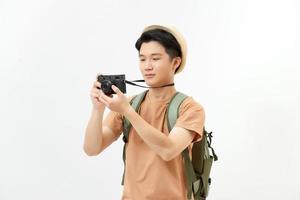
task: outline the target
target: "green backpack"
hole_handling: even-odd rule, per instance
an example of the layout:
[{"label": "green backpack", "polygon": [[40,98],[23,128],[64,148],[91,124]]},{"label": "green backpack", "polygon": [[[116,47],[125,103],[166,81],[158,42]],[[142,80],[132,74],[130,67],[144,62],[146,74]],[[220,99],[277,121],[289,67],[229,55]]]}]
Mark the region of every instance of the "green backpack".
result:
[{"label": "green backpack", "polygon": [[[184,159],[185,167],[186,182],[187,192],[187,198],[190,199],[194,196],[194,200],[205,200],[208,195],[209,187],[211,183],[210,173],[212,164],[213,161],[217,161],[218,158],[213,149],[211,145],[212,132],[208,133],[204,127],[203,132],[203,136],[201,140],[193,143],[192,152],[192,160],[190,159],[189,154],[188,147],[181,153]],[[172,98],[169,104],[167,111],[168,129],[170,133],[175,124],[178,117],[179,112],[179,108],[181,104],[187,96],[183,93],[177,92]],[[125,143],[123,148],[123,152],[124,170],[122,181],[122,185],[124,185],[125,167],[126,153],[125,155],[126,145],[129,137],[129,133],[132,126],[130,122],[124,117],[123,124],[123,140]],[[132,99],[130,103],[133,108],[134,108],[137,113],[141,104],[144,99],[145,95],[148,91],[144,91],[144,92],[136,96]],[[211,149],[211,156],[209,149]]]}]

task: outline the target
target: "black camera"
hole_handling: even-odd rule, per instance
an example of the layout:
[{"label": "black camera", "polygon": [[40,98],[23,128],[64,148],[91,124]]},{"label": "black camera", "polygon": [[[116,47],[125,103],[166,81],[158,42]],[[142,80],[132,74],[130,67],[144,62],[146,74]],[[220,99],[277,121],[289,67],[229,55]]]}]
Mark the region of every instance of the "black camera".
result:
[{"label": "black camera", "polygon": [[125,78],[125,74],[120,74],[122,75],[100,75],[97,77],[98,81],[101,83],[101,89],[105,94],[109,96],[116,93],[111,89],[112,85],[114,85],[119,88],[122,93],[126,93],[126,87]]}]

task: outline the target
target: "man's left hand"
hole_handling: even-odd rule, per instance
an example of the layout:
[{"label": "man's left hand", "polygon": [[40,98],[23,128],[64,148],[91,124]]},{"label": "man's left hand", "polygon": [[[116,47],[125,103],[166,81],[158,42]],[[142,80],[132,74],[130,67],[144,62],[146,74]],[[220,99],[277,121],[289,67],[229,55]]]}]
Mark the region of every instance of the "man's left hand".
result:
[{"label": "man's left hand", "polygon": [[128,111],[131,107],[125,95],[121,92],[119,88],[114,85],[112,85],[112,89],[116,94],[115,96],[111,97],[108,96],[104,94],[104,93],[101,89],[99,99],[103,104],[111,110],[119,113],[123,115]]}]

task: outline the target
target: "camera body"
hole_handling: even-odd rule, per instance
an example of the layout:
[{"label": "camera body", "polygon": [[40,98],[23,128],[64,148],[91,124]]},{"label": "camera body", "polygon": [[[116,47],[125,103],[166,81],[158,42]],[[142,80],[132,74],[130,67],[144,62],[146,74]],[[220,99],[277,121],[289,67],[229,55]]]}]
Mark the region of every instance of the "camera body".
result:
[{"label": "camera body", "polygon": [[98,81],[101,83],[101,89],[105,94],[109,96],[116,93],[112,90],[111,86],[114,85],[119,88],[122,93],[126,93],[126,87],[125,78],[125,74],[122,74],[118,75],[100,75],[97,77]]}]

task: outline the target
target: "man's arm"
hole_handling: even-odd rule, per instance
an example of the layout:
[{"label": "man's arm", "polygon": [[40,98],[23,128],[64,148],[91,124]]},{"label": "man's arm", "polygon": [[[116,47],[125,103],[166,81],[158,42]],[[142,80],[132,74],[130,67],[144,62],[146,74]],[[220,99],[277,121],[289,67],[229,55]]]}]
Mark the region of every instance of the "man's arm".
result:
[{"label": "man's arm", "polygon": [[114,134],[112,130],[108,127],[102,125],[103,117],[103,111],[93,110],[90,119],[86,128],[85,139],[83,148],[86,154],[90,156],[95,156],[99,154],[107,147],[115,141],[118,137],[118,135]]},{"label": "man's arm", "polygon": [[166,135],[161,132],[149,124],[137,113],[136,113],[134,109],[128,109],[128,111],[124,113],[125,117],[129,120],[139,135],[151,149],[159,155],[163,160],[168,161],[172,159],[181,153],[186,147],[190,145],[195,136],[196,133],[185,129],[180,127],[174,127],[171,131],[169,135]]}]

